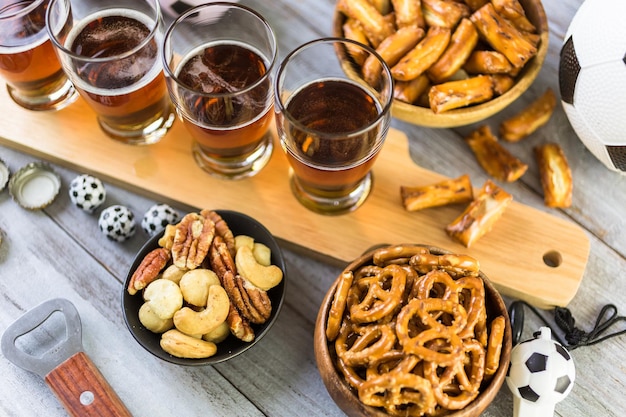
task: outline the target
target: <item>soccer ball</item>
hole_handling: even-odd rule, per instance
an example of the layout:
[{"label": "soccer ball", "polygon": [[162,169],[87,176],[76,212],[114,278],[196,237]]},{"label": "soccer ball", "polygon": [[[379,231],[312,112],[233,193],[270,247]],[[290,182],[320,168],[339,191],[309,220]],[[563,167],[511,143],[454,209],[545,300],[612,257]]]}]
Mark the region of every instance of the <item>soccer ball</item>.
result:
[{"label": "soccer ball", "polygon": [[84,174],[76,177],[71,181],[69,189],[69,195],[70,199],[75,206],[89,213],[93,213],[96,209],[104,203],[106,196],[106,190],[101,180],[95,177]]},{"label": "soccer ball", "polygon": [[626,0],[586,0],[577,11],[567,30],[561,50],[559,70],[559,82],[562,104],[570,123],[585,146],[609,169],[624,174],[626,170],[626,28],[623,21],[626,14]]},{"label": "soccer ball", "polygon": [[151,237],[164,230],[167,225],[176,223],[179,219],[179,213],[167,204],[155,204],[147,210],[141,221],[141,226],[145,233]]},{"label": "soccer ball", "polygon": [[118,242],[122,242],[128,239],[134,235],[136,228],[134,215],[130,209],[121,205],[113,205],[104,209],[100,215],[98,224],[101,231],[107,238]]},{"label": "soccer ball", "polygon": [[512,351],[509,368],[506,378],[507,385],[514,395],[515,416],[522,417],[527,416],[539,417],[554,415],[554,405],[565,398],[573,388],[575,377],[575,368],[573,360],[567,350],[560,344],[551,339],[551,330],[547,327],[543,327],[535,334],[535,338],[518,344]]}]

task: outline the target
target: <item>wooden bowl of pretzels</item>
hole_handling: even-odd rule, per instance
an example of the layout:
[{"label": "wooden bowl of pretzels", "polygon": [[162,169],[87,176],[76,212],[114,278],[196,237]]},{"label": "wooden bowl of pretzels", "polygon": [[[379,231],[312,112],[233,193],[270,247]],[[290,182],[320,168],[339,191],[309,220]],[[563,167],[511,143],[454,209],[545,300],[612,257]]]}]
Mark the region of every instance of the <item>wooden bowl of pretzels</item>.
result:
[{"label": "wooden bowl of pretzels", "polygon": [[177,223],[166,226],[165,230],[149,239],[137,254],[129,270],[122,292],[123,313],[128,329],[139,345],[156,357],[175,364],[193,366],[211,365],[228,360],[246,351],[267,334],[278,316],[285,297],[286,265],[280,247],[270,232],[259,222],[243,213],[227,210],[204,210],[188,213]]},{"label": "wooden bowl of pretzels", "polygon": [[322,303],[316,321],[314,340],[315,356],[320,374],[329,393],[339,407],[349,416],[439,416],[478,417],[492,401],[503,384],[509,366],[512,341],[510,321],[504,301],[485,275],[480,271],[478,261],[466,255],[456,255],[436,247],[410,244],[400,244],[373,249],[348,265],[332,285]]},{"label": "wooden bowl of pretzels", "polygon": [[[404,0],[397,1],[383,0],[337,0],[333,21],[333,36],[350,38],[370,46],[377,51],[389,66],[395,81],[392,115],[401,120],[421,126],[439,128],[455,127],[475,123],[494,115],[509,105],[525,92],[537,77],[547,54],[549,39],[548,21],[541,0],[467,0],[461,1],[423,0],[419,2]],[[337,51],[340,60],[360,68],[364,81],[375,80],[378,68],[348,50]]]}]

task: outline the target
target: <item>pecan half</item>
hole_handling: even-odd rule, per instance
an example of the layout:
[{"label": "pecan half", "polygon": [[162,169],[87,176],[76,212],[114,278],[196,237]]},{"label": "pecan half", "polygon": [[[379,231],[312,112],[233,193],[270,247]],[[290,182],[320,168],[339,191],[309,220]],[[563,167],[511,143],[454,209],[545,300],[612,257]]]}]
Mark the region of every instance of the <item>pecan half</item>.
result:
[{"label": "pecan half", "polygon": [[213,221],[196,213],[189,213],[183,217],[177,226],[171,250],[173,259],[175,265],[182,269],[194,269],[200,266],[208,253],[215,235],[215,225]]},{"label": "pecan half", "polygon": [[228,271],[224,276],[224,287],[231,301],[246,319],[255,324],[262,324],[267,321],[271,313],[271,302],[266,292],[254,286],[248,281],[243,278],[239,275],[235,275]]},{"label": "pecan half", "polygon": [[241,315],[234,305],[231,304],[230,310],[227,318],[227,322],[229,326],[231,333],[236,337],[241,340],[245,342],[251,342],[255,339],[255,334],[249,322],[244,318]]},{"label": "pecan half", "polygon": [[211,268],[218,276],[224,286],[223,280],[224,274],[229,271],[236,275],[237,271],[235,262],[226,244],[221,236],[216,236],[214,239],[210,249],[209,257],[209,261]]},{"label": "pecan half", "polygon": [[130,295],[134,295],[139,291],[143,289],[150,283],[155,280],[160,272],[170,260],[170,251],[164,248],[156,248],[147,254],[143,259],[131,277],[127,290]]},{"label": "pecan half", "polygon": [[253,285],[250,281],[238,274],[235,262],[229,251],[225,242],[221,236],[216,236],[211,247],[209,258],[211,268],[218,276],[222,285],[228,294],[231,303],[242,317],[248,321],[255,324],[261,324],[266,322],[270,315],[272,310],[271,303],[266,291]]},{"label": "pecan half", "polygon": [[230,229],[228,225],[218,213],[214,211],[205,209],[200,213],[203,217],[211,219],[215,225],[217,235],[222,237],[228,248],[230,253],[234,259],[236,252],[235,238],[233,233]]}]

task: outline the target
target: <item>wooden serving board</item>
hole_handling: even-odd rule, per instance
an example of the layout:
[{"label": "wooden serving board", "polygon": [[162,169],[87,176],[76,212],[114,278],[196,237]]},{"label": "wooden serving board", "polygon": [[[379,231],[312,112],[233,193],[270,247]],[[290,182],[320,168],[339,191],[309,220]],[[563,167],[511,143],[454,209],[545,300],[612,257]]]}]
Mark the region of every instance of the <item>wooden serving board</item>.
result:
[{"label": "wooden serving board", "polygon": [[[258,219],[279,239],[344,265],[372,246],[383,243],[422,243],[473,256],[480,261],[482,269],[503,294],[526,300],[539,307],[564,306],[574,297],[582,279],[589,252],[589,241],[583,230],[576,225],[533,208],[513,202],[491,232],[484,236],[469,249],[451,240],[443,229],[465,208],[460,205],[409,212],[403,209],[399,194],[400,178],[412,178],[412,185],[427,184],[441,180],[443,176],[419,167],[410,159],[407,136],[392,129],[374,168],[374,190],[363,206],[353,213],[341,216],[324,216],[310,212],[298,203],[291,194],[288,181],[289,169],[276,137],[274,153],[268,165],[262,172],[253,178],[237,181],[226,181],[213,178],[196,166],[191,154],[191,139],[179,121],[161,142],[153,146],[137,147],[116,143],[100,132],[93,113],[81,99],[59,112],[39,113],[23,110],[12,102],[4,88],[0,88],[0,143],[142,193],[167,201],[176,201],[193,207],[237,210]],[[550,267],[543,261],[546,255],[552,259],[561,258],[559,267]],[[292,279],[297,279],[297,271],[293,271]]]}]

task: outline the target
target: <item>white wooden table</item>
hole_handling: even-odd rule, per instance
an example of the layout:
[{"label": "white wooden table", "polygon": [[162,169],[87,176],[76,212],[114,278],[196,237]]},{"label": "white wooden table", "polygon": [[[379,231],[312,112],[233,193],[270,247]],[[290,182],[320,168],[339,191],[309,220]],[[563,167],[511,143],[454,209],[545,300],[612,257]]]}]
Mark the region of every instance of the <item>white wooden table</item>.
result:
[{"label": "white wooden table", "polygon": [[[112,242],[97,231],[97,213],[91,216],[73,207],[66,192],[69,182],[81,172],[53,163],[65,186],[56,201],[43,211],[28,212],[17,205],[6,190],[0,193],[0,227],[3,231],[3,242],[0,248],[0,333],[23,312],[52,297],[65,297],[75,304],[82,318],[84,349],[132,413],[137,416],[260,416],[342,415],[327,393],[316,368],[312,343],[314,323],[320,300],[341,269],[304,250],[284,247],[289,273],[285,304],[273,330],[252,349],[228,362],[211,367],[180,367],[159,361],[138,346],[126,328],[121,312],[121,286],[134,255],[147,238],[141,231],[124,244]],[[590,237],[591,251],[581,288],[569,306],[580,328],[590,331],[602,306],[613,302],[621,314],[626,313],[626,177],[607,170],[585,149],[570,126],[562,109],[558,107],[549,124],[514,148],[516,155],[530,164],[529,172],[516,183],[504,185],[516,200],[579,224]],[[620,398],[626,390],[625,353],[626,337],[618,337],[600,344],[571,351],[578,371],[575,386],[567,399],[556,406],[556,416],[625,416],[626,406]],[[472,128],[433,130],[395,121],[393,126],[409,136],[412,159],[422,167],[452,177],[468,172],[478,184],[487,177],[460,138]],[[277,32],[281,57],[303,42],[330,34],[333,0],[252,2],[241,0],[264,14]],[[0,357],[0,416],[62,416],[66,413],[42,379],[17,367]],[[568,156],[574,174],[574,198],[572,207],[563,211],[545,208],[531,147],[546,140],[559,142]],[[558,61],[560,46],[568,24],[581,0],[545,1],[551,31],[550,48],[543,70],[527,94],[487,123],[495,123],[523,107],[548,86],[558,92]],[[125,204],[139,217],[156,201],[137,191],[107,184],[107,204]],[[483,415],[488,416],[512,416],[513,398],[505,386]],[[13,171],[38,157],[0,145],[0,156]],[[528,337],[542,325],[527,309],[523,339]],[[197,208],[173,203],[181,213]],[[5,117],[2,109],[10,103],[0,102],[0,117]],[[551,322],[552,311],[542,311]],[[623,323],[611,330],[624,329]]]}]

